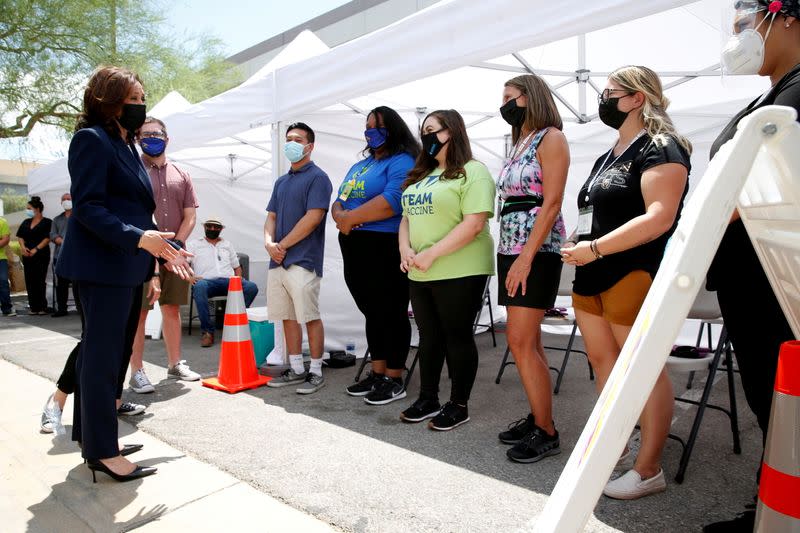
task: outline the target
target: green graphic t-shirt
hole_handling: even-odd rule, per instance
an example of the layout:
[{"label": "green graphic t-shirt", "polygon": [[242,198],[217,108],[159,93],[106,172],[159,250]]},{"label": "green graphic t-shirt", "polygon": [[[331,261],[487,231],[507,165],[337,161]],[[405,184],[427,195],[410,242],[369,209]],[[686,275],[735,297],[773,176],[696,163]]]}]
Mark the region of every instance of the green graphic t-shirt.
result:
[{"label": "green graphic t-shirt", "polygon": [[[435,170],[403,192],[402,198],[403,214],[409,220],[409,234],[411,246],[416,253],[426,250],[442,239],[469,214],[488,213],[491,219],[494,211],[495,183],[486,166],[478,161],[472,160],[465,165],[466,178],[439,181],[440,170]],[[415,281],[428,281],[457,278],[475,275],[494,275],[494,246],[487,223],[477,237],[459,250],[435,260],[427,272],[411,269],[409,279]]]}]

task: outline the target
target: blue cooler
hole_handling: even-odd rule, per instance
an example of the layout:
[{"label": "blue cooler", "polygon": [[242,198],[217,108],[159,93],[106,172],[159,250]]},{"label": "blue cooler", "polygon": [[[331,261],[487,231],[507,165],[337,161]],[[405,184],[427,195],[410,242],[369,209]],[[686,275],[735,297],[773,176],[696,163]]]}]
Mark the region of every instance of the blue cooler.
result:
[{"label": "blue cooler", "polygon": [[274,347],[274,324],[268,321],[267,307],[257,307],[247,309],[248,320],[250,332],[254,350],[256,366],[261,366]]}]

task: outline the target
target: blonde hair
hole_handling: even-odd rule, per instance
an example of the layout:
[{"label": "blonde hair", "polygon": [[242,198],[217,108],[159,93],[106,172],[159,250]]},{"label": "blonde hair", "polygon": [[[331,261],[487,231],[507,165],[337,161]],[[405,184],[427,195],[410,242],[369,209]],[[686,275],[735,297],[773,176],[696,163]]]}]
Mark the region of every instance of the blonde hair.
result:
[{"label": "blonde hair", "polygon": [[[549,127],[554,127],[562,131],[563,127],[562,120],[550,90],[546,83],[539,76],[532,74],[528,74],[515,77],[505,82],[504,86],[517,88],[526,97],[527,101],[524,126],[531,131],[537,131]],[[517,143],[521,133],[521,128],[512,126],[512,142]]]},{"label": "blonde hair", "polygon": [[614,71],[609,75],[609,79],[618,84],[622,89],[632,92],[641,92],[646,98],[641,109],[641,114],[647,133],[658,146],[664,146],[667,142],[669,137],[673,137],[690,155],[692,151],[691,142],[685,137],[677,132],[672,121],[666,112],[670,100],[664,96],[661,81],[656,72],[644,66],[631,65],[622,67]]}]

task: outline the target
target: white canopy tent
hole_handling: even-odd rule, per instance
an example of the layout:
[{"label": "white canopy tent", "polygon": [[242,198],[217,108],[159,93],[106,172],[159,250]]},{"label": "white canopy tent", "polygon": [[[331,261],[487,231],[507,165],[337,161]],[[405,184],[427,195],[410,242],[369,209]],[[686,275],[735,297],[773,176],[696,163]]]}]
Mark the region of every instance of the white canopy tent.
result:
[{"label": "white canopy tent", "polygon": [[[286,169],[281,149],[284,124],[300,119],[317,131],[314,159],[328,173],[335,187],[363,148],[364,112],[380,104],[396,108],[413,129],[428,110],[454,107],[465,116],[476,157],[497,174],[507,149],[509,128],[497,115],[504,80],[530,70],[543,76],[551,86],[564,119],[573,160],[563,210],[569,228],[576,220],[575,193],[584,181],[594,160],[611,145],[614,133],[596,119],[596,96],[610,70],[625,64],[645,64],[661,74],[672,104],[670,111],[680,131],[688,134],[695,146],[690,182],[702,176],[711,141],[733,113],[767,86],[760,78],[722,78],[717,69],[720,46],[721,0],[655,0],[648,2],[605,0],[581,4],[579,12],[546,0],[452,0],[441,2],[392,25],[329,51],[311,32],[304,32],[268,65],[240,86],[187,109],[164,115],[170,134],[170,155],[191,171],[200,202],[198,221],[212,214],[226,222],[225,236],[252,257],[252,278],[263,286],[263,263],[266,259],[261,233],[265,207],[274,179]],[[329,225],[326,255],[326,278],[322,288],[323,316],[332,346],[359,337],[358,315],[344,286],[335,228]],[[68,185],[66,173],[52,173],[53,165],[30,175],[30,191],[64,190]],[[270,157],[276,148],[281,157]]]}]

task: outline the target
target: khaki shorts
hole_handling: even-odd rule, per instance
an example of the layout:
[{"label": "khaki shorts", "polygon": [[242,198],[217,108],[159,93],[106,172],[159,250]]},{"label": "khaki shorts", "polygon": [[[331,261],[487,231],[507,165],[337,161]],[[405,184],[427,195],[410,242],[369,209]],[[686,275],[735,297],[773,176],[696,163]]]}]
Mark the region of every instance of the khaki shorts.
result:
[{"label": "khaki shorts", "polygon": [[[161,293],[158,301],[160,306],[167,305],[183,305],[188,304],[189,282],[182,279],[175,274],[162,267],[159,271]],[[149,283],[145,283],[143,290],[142,310],[152,310],[153,306],[149,304],[148,297]]]},{"label": "khaki shorts", "polygon": [[320,278],[315,273],[297,265],[292,265],[287,269],[280,266],[269,270],[267,282],[267,299],[268,317],[271,321],[284,320],[293,320],[302,324],[320,319],[319,306]]},{"label": "khaki shorts", "polygon": [[610,323],[625,326],[632,326],[649,290],[653,280],[649,272],[637,270],[628,274],[609,289],[597,295],[591,296],[578,295],[573,292],[572,297],[573,308],[594,315],[601,316]]}]

